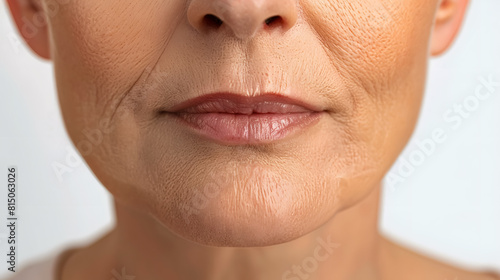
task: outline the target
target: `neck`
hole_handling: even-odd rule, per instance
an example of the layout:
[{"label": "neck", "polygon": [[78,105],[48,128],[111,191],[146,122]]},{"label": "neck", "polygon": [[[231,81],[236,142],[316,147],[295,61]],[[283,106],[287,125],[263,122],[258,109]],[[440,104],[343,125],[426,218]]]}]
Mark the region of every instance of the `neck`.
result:
[{"label": "neck", "polygon": [[317,279],[376,279],[377,272],[377,256],[381,239],[378,230],[378,211],[380,187],[377,187],[374,191],[358,204],[337,214],[332,220],[315,231],[293,241],[273,246],[252,248],[225,248],[204,246],[188,241],[173,234],[150,216],[115,201],[117,224],[115,229],[99,241],[69,259],[65,265],[62,280],[80,279],[69,271],[78,271],[77,266],[86,273],[96,273],[90,279],[131,279],[124,276],[133,276],[137,279],[157,280],[162,279],[286,279],[290,280]]}]

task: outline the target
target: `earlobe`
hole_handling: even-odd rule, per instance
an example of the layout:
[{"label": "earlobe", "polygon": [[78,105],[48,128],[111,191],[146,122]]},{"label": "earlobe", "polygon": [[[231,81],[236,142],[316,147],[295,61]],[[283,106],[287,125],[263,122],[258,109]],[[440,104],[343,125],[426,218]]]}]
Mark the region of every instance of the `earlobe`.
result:
[{"label": "earlobe", "polygon": [[7,0],[10,11],[19,32],[31,49],[39,56],[44,59],[50,59],[50,49],[48,33],[48,25],[46,15],[40,5],[36,5],[33,0]]},{"label": "earlobe", "polygon": [[431,55],[436,56],[440,55],[446,51],[451,46],[459,31],[465,16],[469,0],[440,0],[436,14],[434,26],[431,40],[430,51]]}]

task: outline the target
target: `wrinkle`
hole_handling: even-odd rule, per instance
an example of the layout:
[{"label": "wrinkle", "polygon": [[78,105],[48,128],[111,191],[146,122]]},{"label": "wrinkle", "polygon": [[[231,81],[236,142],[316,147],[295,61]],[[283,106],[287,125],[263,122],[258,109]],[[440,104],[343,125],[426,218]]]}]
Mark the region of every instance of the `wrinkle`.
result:
[{"label": "wrinkle", "polygon": [[[171,38],[174,32],[168,32],[169,36],[166,37],[163,45],[162,50],[154,62],[152,67],[147,66],[143,70],[139,76],[134,82],[130,89],[125,93],[123,95],[120,99],[113,111],[109,120],[112,121],[123,101],[129,94],[144,84],[147,84],[148,80],[151,76],[151,74],[156,73],[154,71],[157,67],[167,48]],[[177,19],[177,25],[179,22]],[[143,80],[143,83],[139,82]]]}]

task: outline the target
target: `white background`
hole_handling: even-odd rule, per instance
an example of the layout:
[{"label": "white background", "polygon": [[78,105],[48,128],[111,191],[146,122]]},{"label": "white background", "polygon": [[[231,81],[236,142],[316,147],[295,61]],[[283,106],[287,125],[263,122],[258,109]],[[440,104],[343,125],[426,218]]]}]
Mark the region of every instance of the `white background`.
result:
[{"label": "white background", "polygon": [[[491,77],[500,83],[500,0],[473,0],[464,28],[452,49],[442,57],[432,59],[429,70],[427,90],[419,124],[411,141],[390,173],[404,180],[395,184],[386,180],[380,225],[383,232],[404,245],[428,255],[468,269],[494,269],[500,273],[500,87],[485,100],[481,100],[457,128],[443,118],[444,113],[467,100],[471,101],[477,88],[481,86],[480,77]],[[111,198],[84,163],[74,162],[75,151],[64,130],[57,102],[51,64],[38,59],[28,49],[15,30],[4,1],[0,5],[0,171],[2,182],[6,182],[7,166],[14,165],[19,168],[18,251],[20,268],[39,258],[55,252],[67,246],[89,243],[113,225]],[[424,154],[416,143],[430,139],[433,129],[442,129],[446,135],[446,142],[437,144],[433,151]],[[6,226],[0,226],[0,279],[6,270]],[[61,182],[53,170],[53,163],[70,164],[71,172],[63,175]],[[6,187],[0,187],[0,221],[6,221]],[[405,160],[414,168],[411,174],[397,173]]]}]

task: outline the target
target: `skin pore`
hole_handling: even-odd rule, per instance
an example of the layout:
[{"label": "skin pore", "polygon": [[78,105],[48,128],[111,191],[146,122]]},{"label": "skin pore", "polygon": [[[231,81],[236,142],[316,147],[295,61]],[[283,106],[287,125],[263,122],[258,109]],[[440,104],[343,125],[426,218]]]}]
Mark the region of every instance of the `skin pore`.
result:
[{"label": "skin pore", "polygon": [[[462,24],[468,0],[300,0],[190,0],[106,0],[7,0],[14,20],[29,46],[40,56],[53,61],[61,109],[68,134],[96,176],[115,198],[117,226],[99,241],[68,254],[60,269],[60,280],[111,279],[113,271],[124,271],[137,279],[367,279],[496,279],[491,275],[464,271],[436,262],[405,249],[381,237],[377,228],[380,182],[411,136],[420,108],[429,56],[441,54],[450,46]],[[301,133],[266,145],[222,145],[199,137],[161,112],[184,101],[211,92],[230,92],[244,96],[254,96],[266,92],[278,92],[318,106],[323,112],[320,122]]]}]

